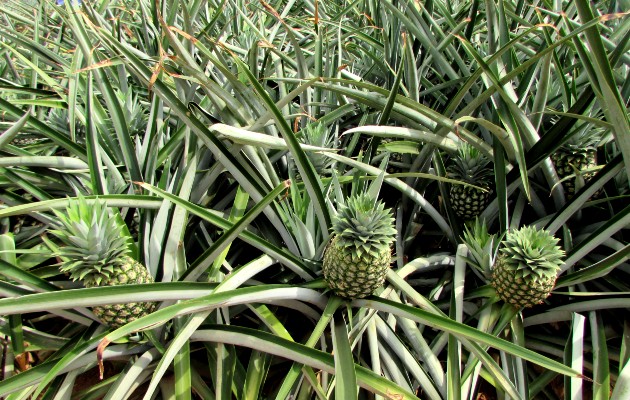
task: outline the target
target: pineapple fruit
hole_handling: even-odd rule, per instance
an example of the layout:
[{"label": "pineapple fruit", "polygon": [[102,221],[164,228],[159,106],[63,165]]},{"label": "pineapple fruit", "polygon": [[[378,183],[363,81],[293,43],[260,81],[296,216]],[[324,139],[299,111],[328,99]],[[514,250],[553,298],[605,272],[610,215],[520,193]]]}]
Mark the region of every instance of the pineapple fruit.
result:
[{"label": "pineapple fruit", "polygon": [[[110,216],[106,206],[97,200],[90,204],[82,196],[77,200],[71,199],[65,213],[55,211],[61,228],[49,231],[63,243],[56,254],[62,261],[60,271],[70,274],[71,279],[82,281],[86,287],[108,286],[129,284],[152,283],[153,279],[144,265],[135,260],[129,255],[130,251],[127,242],[127,237],[123,233],[123,226]],[[99,306],[93,308],[94,314],[104,323],[113,328],[117,328],[152,312],[155,308],[155,303],[142,302]]]},{"label": "pineapple fruit", "polygon": [[28,146],[39,143],[44,140],[42,138],[38,138],[33,136],[29,134],[18,134],[10,143],[11,145],[22,148]]},{"label": "pineapple fruit", "polygon": [[490,160],[477,149],[467,143],[462,142],[457,153],[453,158],[447,169],[448,177],[457,180],[485,189],[481,190],[475,187],[462,185],[451,185],[450,192],[450,198],[453,209],[458,217],[465,219],[471,219],[477,217],[488,204],[493,174],[493,170],[490,166]]},{"label": "pineapple fruit", "polygon": [[558,175],[560,179],[575,176],[575,178],[569,178],[563,181],[562,184],[566,193],[569,198],[575,194],[576,190],[576,182],[577,176],[581,176],[585,181],[592,177],[593,173],[584,172],[589,169],[597,166],[597,145],[601,139],[601,135],[596,132],[587,131],[573,137],[559,148],[551,157]]},{"label": "pineapple fruit", "polygon": [[341,208],[333,223],[333,236],[324,253],[323,266],[324,278],[330,288],[339,296],[350,299],[362,298],[370,295],[384,283],[385,276],[391,262],[391,246],[395,239],[394,219],[390,209],[385,209],[383,204],[365,193],[349,198],[346,205]]},{"label": "pineapple fruit", "polygon": [[554,287],[558,271],[563,262],[564,252],[557,244],[559,240],[544,230],[539,230],[534,227],[527,226],[517,230],[508,232],[500,250],[493,270],[491,283],[502,300],[518,308],[529,307],[542,303],[550,294]]}]

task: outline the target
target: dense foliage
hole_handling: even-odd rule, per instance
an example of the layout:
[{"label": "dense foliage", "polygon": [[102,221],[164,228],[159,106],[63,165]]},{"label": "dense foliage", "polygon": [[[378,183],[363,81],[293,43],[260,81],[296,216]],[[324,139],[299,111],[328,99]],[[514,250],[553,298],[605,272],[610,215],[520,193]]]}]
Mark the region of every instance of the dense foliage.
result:
[{"label": "dense foliage", "polygon": [[[433,399],[629,399],[630,395],[629,201],[630,133],[630,23],[626,1],[400,0],[315,1],[173,0],[99,0],[79,2],[43,0],[38,2],[1,2],[0,11],[0,331],[2,338],[0,399],[88,399]],[[384,202],[379,211],[395,224],[395,239],[384,285],[364,299],[337,297],[323,279],[322,262],[338,214],[354,195]],[[147,270],[153,283],[97,286],[72,279],[60,265],[85,274],[95,265],[105,269],[97,254],[114,254],[109,245],[127,258],[106,271],[115,275],[122,264]],[[523,309],[510,306],[507,267],[500,269],[501,281],[491,283],[497,257],[507,266],[514,253],[529,276],[545,276],[544,295]],[[99,214],[122,232],[118,239],[78,221],[75,234],[64,233],[63,214],[76,199],[108,208]],[[130,303],[151,305],[148,315],[112,325],[92,312]],[[354,240],[367,240],[370,229],[387,236],[393,231],[367,214],[345,224]],[[535,241],[543,250],[522,249],[516,234],[505,251],[501,241],[517,230],[542,232]],[[78,211],[77,219],[97,220]],[[378,252],[391,244],[379,239]]]}]

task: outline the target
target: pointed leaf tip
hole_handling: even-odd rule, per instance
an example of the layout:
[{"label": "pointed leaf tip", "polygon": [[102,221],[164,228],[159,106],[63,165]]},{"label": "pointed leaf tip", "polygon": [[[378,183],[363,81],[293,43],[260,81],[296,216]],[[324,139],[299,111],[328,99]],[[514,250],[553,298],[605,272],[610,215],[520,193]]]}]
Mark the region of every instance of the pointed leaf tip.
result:
[{"label": "pointed leaf tip", "polygon": [[590,378],[585,375],[581,374],[578,374],[577,377],[578,378],[586,380],[588,382],[594,383],[593,379]]}]

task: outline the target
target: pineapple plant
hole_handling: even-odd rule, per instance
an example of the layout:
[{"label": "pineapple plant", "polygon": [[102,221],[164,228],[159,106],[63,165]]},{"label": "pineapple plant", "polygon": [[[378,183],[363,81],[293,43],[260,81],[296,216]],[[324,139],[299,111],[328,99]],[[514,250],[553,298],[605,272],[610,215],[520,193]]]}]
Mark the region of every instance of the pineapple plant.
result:
[{"label": "pineapple plant", "polygon": [[[60,109],[52,109],[48,115],[47,120],[48,125],[54,129],[58,131],[69,135],[70,131],[69,116],[68,110],[62,108]],[[84,124],[77,118],[74,125],[74,130],[77,137],[79,138],[80,142],[83,142],[86,133],[86,129]]]},{"label": "pineapple plant", "polygon": [[500,241],[495,234],[490,234],[485,222],[476,218],[473,223],[467,224],[463,236],[463,242],[467,245],[469,252],[469,256],[466,261],[478,272],[482,279],[487,280],[491,277],[492,272],[492,268],[495,263],[498,252]]},{"label": "pineapple plant", "polygon": [[[308,124],[301,132],[301,134],[297,137],[300,143],[313,146],[332,149],[334,146],[334,137],[330,129],[323,124],[316,122]],[[317,174],[321,176],[330,176],[333,168],[334,162],[333,160],[323,154],[316,152],[309,151],[305,154],[313,166]],[[296,179],[301,180],[300,174],[296,172]],[[294,165],[294,170],[297,171],[297,169]]]},{"label": "pineapple plant", "polygon": [[[97,200],[90,204],[85,198],[79,196],[78,200],[71,199],[65,213],[55,211],[60,225],[59,229],[49,231],[63,243],[56,254],[62,261],[60,271],[70,274],[71,279],[82,281],[86,287],[92,287],[147,283],[152,283],[153,279],[146,267],[131,257],[128,245],[128,238],[123,232],[123,225],[110,215],[105,204]],[[94,314],[104,323],[114,329],[152,312],[155,308],[155,303],[142,302],[99,306],[93,308]]]},{"label": "pineapple plant", "polygon": [[148,116],[146,111],[140,101],[138,95],[135,94],[131,87],[125,91],[117,90],[116,95],[120,104],[123,105],[123,111],[125,115],[130,135],[137,135],[143,133],[146,128],[148,121]]},{"label": "pineapple plant", "polygon": [[385,276],[391,262],[391,246],[395,239],[394,219],[390,209],[386,209],[383,203],[366,194],[359,194],[348,199],[346,205],[342,207],[333,222],[333,236],[324,253],[323,264],[324,278],[330,288],[339,296],[350,299],[362,298],[370,295],[384,283]]},{"label": "pineapple plant", "polygon": [[[608,257],[606,274],[581,273],[573,292],[603,288],[609,302],[622,302],[628,289],[624,262],[624,196],[597,204],[575,204],[564,209],[549,193],[547,175],[535,170],[528,176],[534,202],[526,205],[524,189],[511,192],[499,215],[484,207],[494,228],[474,227],[475,220],[435,211],[435,201],[452,189],[409,173],[401,183],[368,192],[388,207],[398,206],[402,232],[396,236],[401,278],[410,283],[385,300],[334,311],[333,290],[317,298],[315,271],[334,235],[327,211],[333,203],[339,212],[347,202],[344,192],[360,193],[369,183],[391,179],[381,172],[429,172],[430,161],[443,177],[458,150],[443,160],[415,135],[411,143],[396,135],[340,134],[354,128],[374,125],[424,130],[456,140],[458,124],[490,141],[501,129],[525,136],[525,149],[512,139],[501,141],[510,160],[526,158],[529,138],[521,123],[552,134],[560,147],[576,124],[610,131],[608,151],[627,153],[615,137],[623,134],[623,115],[627,64],[623,46],[627,31],[619,2],[579,2],[567,8],[562,2],[547,2],[541,15],[526,7],[476,6],[476,2],[456,2],[450,7],[413,8],[411,2],[267,2],[160,2],[160,7],[147,7],[147,2],[85,2],[85,8],[54,7],[51,0],[38,2],[41,13],[12,23],[12,14],[3,15],[3,54],[0,58],[2,133],[28,113],[76,144],[58,140],[31,118],[19,131],[44,139],[22,151],[11,146],[2,148],[3,156],[36,155],[38,166],[22,165],[16,179],[0,171],[0,219],[31,215],[56,224],[54,213],[35,214],[73,188],[105,187],[122,204],[139,207],[137,233],[149,253],[156,243],[163,262],[151,266],[151,273],[165,281],[180,280],[189,287],[178,305],[164,312],[159,332],[146,331],[148,341],[109,349],[94,348],[94,331],[81,320],[62,311],[77,293],[64,284],[48,295],[43,284],[34,288],[0,266],[0,318],[5,365],[0,397],[60,398],[166,396],[175,391],[183,397],[263,397],[272,392],[276,398],[447,398],[452,392],[467,397],[555,397],[541,382],[560,372],[576,379],[573,369],[547,357],[576,338],[563,314],[541,315],[546,307],[526,309],[528,317],[542,316],[536,325],[525,324],[509,303],[494,307],[497,296],[490,284],[502,234],[509,222],[543,220],[580,242],[573,257],[566,257],[564,268],[586,268]],[[304,152],[321,178],[291,185],[284,196],[270,195],[273,186],[296,174],[291,152],[270,147],[268,138],[246,143],[221,133],[221,126],[248,129],[276,138],[291,135],[290,121],[299,121],[294,135],[305,143],[322,143],[307,137],[311,117],[326,127],[340,156],[332,167],[315,151]],[[577,371],[601,383],[592,390],[609,393],[606,370],[621,371],[617,336],[626,329],[624,318],[612,318],[609,309],[588,312],[584,342],[601,347],[601,357]],[[38,254],[50,241],[37,234],[16,242],[16,266],[54,284],[60,270],[49,272],[50,254]],[[567,27],[588,24],[583,8],[593,7],[592,34],[605,45],[597,59],[608,59],[594,75],[580,49],[592,49],[590,36],[567,29],[551,29],[543,38],[532,26],[554,24],[560,12]],[[92,389],[71,382],[102,355],[108,377]],[[449,327],[420,323],[412,314],[420,299],[423,309],[453,318]],[[89,161],[79,170],[44,165],[52,154]],[[338,273],[361,288],[349,246]],[[20,374],[13,364],[31,351],[42,368]],[[468,227],[470,268],[464,269],[456,238]],[[214,301],[201,298],[213,287],[208,278],[222,284],[216,311],[204,317]],[[488,360],[500,351],[495,368],[470,368],[466,355]],[[326,370],[337,373],[336,379],[312,379],[312,371],[321,371],[324,352],[330,355]],[[494,78],[474,71],[496,72],[508,96],[492,95]],[[464,336],[485,338],[482,349],[460,335],[449,335],[458,325]],[[497,194],[509,182],[488,177],[489,187]],[[82,121],[88,121],[98,141],[86,140]],[[75,108],[77,125],[69,126],[65,104]],[[123,183],[143,181],[142,197]],[[565,296],[551,296],[544,303],[561,305]],[[297,347],[281,338],[290,336],[309,346]],[[529,349],[519,338],[533,336],[536,340]],[[421,158],[403,149],[420,145]],[[261,201],[274,201],[256,218]],[[495,26],[509,42],[491,37]],[[147,300],[116,297],[116,304]],[[546,145],[535,157],[552,157]],[[556,119],[548,130],[541,124],[547,117]],[[135,220],[124,218],[133,234]],[[33,198],[20,201],[21,193],[31,193]],[[612,234],[616,243],[601,246]],[[381,243],[383,258],[391,251]],[[179,312],[185,306],[192,320]],[[472,186],[459,179],[460,189]]]},{"label": "pineapple plant", "polygon": [[450,192],[450,198],[453,209],[458,217],[465,219],[473,219],[481,213],[488,203],[491,191],[490,190],[493,175],[493,171],[490,165],[490,160],[477,149],[468,143],[462,142],[457,153],[452,159],[450,164],[447,168],[449,178],[455,179],[476,187],[464,185],[451,185]]},{"label": "pineapple plant", "polygon": [[569,199],[576,193],[576,182],[578,177],[582,177],[585,181],[591,178],[594,174],[586,171],[597,166],[597,146],[602,137],[600,133],[589,131],[584,131],[575,135],[560,147],[556,152],[550,155],[560,179],[568,178],[561,183]]},{"label": "pineapple plant", "polygon": [[409,169],[409,164],[405,158],[405,154],[417,154],[417,152],[413,153],[408,153],[408,150],[418,146],[411,142],[399,140],[395,140],[390,138],[384,138],[381,142],[378,148],[378,152],[386,154],[389,153],[389,158],[387,166],[387,173],[392,174],[402,172]]},{"label": "pineapple plant", "polygon": [[550,294],[554,287],[558,271],[563,263],[564,252],[557,244],[559,240],[551,235],[548,231],[538,229],[532,226],[525,226],[518,230],[508,232],[500,250],[492,275],[491,283],[502,300],[518,308],[529,307],[542,303]]}]

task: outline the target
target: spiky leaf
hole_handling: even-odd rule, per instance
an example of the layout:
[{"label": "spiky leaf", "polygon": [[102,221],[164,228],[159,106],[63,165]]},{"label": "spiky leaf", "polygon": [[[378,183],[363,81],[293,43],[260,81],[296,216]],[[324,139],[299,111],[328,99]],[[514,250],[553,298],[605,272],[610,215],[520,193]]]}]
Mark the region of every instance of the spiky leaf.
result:
[{"label": "spiky leaf", "polygon": [[480,271],[486,278],[490,278],[491,270],[495,263],[498,252],[499,242],[496,235],[489,233],[485,222],[476,218],[471,226],[466,225],[463,237],[463,242],[467,245],[470,253],[469,263]]}]

